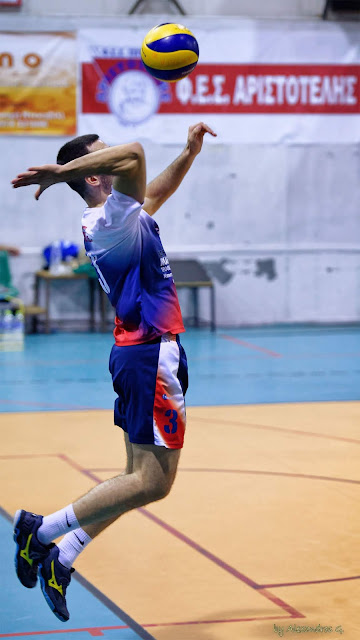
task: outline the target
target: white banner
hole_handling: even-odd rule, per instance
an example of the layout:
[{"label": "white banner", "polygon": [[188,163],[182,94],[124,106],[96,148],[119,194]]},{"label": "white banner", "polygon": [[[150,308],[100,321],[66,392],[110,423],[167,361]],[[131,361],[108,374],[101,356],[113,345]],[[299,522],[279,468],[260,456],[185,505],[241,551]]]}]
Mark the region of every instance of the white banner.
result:
[{"label": "white banner", "polygon": [[203,119],[219,133],[215,143],[281,143],[285,142],[316,143],[328,142],[351,143],[360,139],[360,39],[354,26],[334,23],[237,21],[232,28],[214,27],[198,28],[189,18],[186,23],[198,40],[200,53],[198,65],[190,76],[176,83],[157,82],[145,71],[140,58],[140,47],[147,29],[129,26],[117,29],[79,30],[82,86],[82,99],[79,117],[80,133],[96,131],[108,142],[112,143],[137,138],[149,139],[162,143],[183,143],[187,128],[192,123]]},{"label": "white banner", "polygon": [[76,35],[72,32],[0,32],[0,134],[11,135],[35,135],[48,136],[71,135],[76,133],[77,82]]}]

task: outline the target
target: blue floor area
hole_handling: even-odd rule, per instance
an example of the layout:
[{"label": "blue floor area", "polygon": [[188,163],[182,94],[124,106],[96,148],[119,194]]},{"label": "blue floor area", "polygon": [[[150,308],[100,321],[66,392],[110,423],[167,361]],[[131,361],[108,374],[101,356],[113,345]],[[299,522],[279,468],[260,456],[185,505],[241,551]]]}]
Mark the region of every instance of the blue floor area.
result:
[{"label": "blue floor area", "polygon": [[[181,339],[188,356],[190,380],[187,402],[188,406],[233,404],[322,401],[347,401],[360,399],[360,327],[272,327],[257,329],[218,330],[214,333],[204,329],[188,329]],[[113,340],[112,334],[53,333],[49,335],[26,335],[25,351],[16,353],[0,353],[0,410],[5,412],[92,409],[109,409],[113,407],[114,396],[108,366],[108,359]]]},{"label": "blue floor area", "polygon": [[[20,585],[15,574],[13,561],[15,548],[15,544],[12,540],[12,524],[4,513],[0,512],[0,558],[3,580],[3,587],[0,602],[0,636],[35,635],[47,640],[54,637],[54,630],[63,631],[67,638],[71,637],[80,640],[88,639],[93,635],[101,635],[105,638],[117,640],[152,640],[152,636],[133,621],[125,614],[104,597],[96,597],[97,590],[92,588],[83,578],[76,579],[75,573],[67,597],[67,602],[71,617],[70,621],[65,625],[57,620],[46,604],[39,586],[32,589],[26,589]],[[101,634],[89,633],[90,629],[102,629]],[[71,629],[76,630],[73,635],[68,633]],[[106,629],[106,627],[117,627],[117,629]]]}]

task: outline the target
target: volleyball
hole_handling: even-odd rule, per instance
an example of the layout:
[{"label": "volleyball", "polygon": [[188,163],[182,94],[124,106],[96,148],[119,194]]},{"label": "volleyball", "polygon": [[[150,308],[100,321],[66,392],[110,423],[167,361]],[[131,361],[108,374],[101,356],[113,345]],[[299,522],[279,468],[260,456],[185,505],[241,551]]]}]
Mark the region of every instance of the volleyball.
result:
[{"label": "volleyball", "polygon": [[164,23],[154,27],[148,32],[143,41],[141,49],[141,58],[146,70],[156,79],[167,82],[176,82],[189,75],[195,67],[198,61],[199,53],[199,49],[197,41],[191,31],[181,24],[168,23]]}]

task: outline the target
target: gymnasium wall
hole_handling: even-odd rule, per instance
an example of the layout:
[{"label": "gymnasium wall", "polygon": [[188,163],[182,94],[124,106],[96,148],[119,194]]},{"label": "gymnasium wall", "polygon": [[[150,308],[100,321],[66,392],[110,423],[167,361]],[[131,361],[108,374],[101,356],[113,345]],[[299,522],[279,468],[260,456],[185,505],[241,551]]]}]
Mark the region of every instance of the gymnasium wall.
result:
[{"label": "gymnasium wall", "polygon": [[[270,17],[274,18],[295,17],[318,17],[322,12],[325,0],[178,0],[187,15],[222,16]],[[30,16],[54,16],[58,15],[77,16],[99,16],[103,17],[112,16],[124,16],[136,5],[136,0],[75,0],[22,0],[22,14]],[[162,13],[166,12],[170,15],[179,15],[175,5],[169,0],[143,0],[137,9],[135,14]]]},{"label": "gymnasium wall", "polygon": [[[360,221],[358,213],[359,188],[359,116],[355,114],[346,116],[325,116],[331,124],[331,133],[326,140],[307,127],[307,136],[285,136],[272,140],[270,135],[274,120],[263,120],[269,133],[262,139],[241,141],[234,129],[234,142],[218,138],[215,144],[207,144],[179,190],[157,215],[164,244],[170,257],[197,257],[204,263],[216,285],[217,323],[223,326],[280,322],[351,322],[360,320]],[[58,149],[68,138],[1,136],[2,186],[1,241],[20,246],[23,251],[22,257],[11,259],[15,283],[26,301],[31,302],[34,271],[41,265],[41,248],[52,241],[61,238],[81,243],[80,218],[83,205],[80,198],[63,185],[53,187],[36,204],[29,189],[13,191],[8,185],[16,174],[29,166],[54,161]],[[142,138],[147,155],[149,180],[155,177],[182,149],[181,139],[186,140],[187,123],[180,121],[175,144]],[[86,317],[87,296],[82,285],[74,284],[72,290],[60,291],[53,313],[71,317]],[[335,24],[326,32],[329,46],[340,33],[349,46],[348,63],[357,62],[359,33],[353,25]],[[205,291],[201,298],[201,317],[208,318],[208,301]],[[189,308],[186,293],[181,291],[181,300],[186,314]],[[207,25],[210,29],[219,25],[219,19],[213,22],[209,17]],[[216,130],[216,119],[209,114],[206,119]],[[280,25],[275,20],[271,25],[278,30]]]}]

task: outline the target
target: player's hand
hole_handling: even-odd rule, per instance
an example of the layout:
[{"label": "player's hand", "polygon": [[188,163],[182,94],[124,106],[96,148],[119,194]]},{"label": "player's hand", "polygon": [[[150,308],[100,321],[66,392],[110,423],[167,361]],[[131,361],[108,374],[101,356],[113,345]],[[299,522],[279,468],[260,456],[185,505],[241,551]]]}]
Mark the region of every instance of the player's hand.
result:
[{"label": "player's hand", "polygon": [[214,137],[218,136],[209,126],[202,122],[198,123],[189,127],[188,134],[187,147],[192,155],[197,155],[201,151],[203,142],[204,134],[208,133]]},{"label": "player's hand", "polygon": [[36,201],[47,188],[60,181],[59,172],[61,168],[58,164],[55,165],[44,165],[40,167],[32,167],[27,170],[29,171],[19,174],[12,182],[13,188],[15,188],[33,185],[40,185],[35,194]]},{"label": "player's hand", "polygon": [[0,245],[0,251],[4,251],[8,253],[8,254],[12,256],[16,256],[20,255],[20,249],[19,249],[16,247],[14,247],[6,245]]},{"label": "player's hand", "polygon": [[20,254],[21,253],[19,248],[10,246],[6,248],[6,250],[9,254],[11,256],[19,256]]}]

